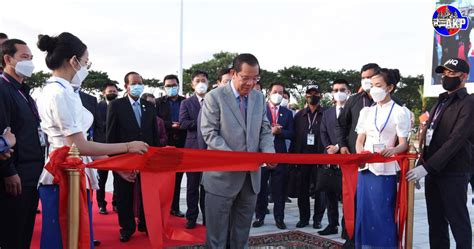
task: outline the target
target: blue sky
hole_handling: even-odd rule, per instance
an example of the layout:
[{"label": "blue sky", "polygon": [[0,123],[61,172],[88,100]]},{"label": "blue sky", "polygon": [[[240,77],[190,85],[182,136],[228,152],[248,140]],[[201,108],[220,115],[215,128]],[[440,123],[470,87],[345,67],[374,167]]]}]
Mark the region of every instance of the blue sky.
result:
[{"label": "blue sky", "polygon": [[[184,0],[184,67],[210,59],[213,53],[221,51],[238,52],[249,52],[255,54],[263,68],[274,71],[294,65],[334,70],[343,69],[358,69],[367,62],[376,62],[385,67],[400,69],[402,75],[424,74],[427,63],[426,55],[432,33],[431,17],[435,9],[433,0],[343,1],[257,1],[242,0],[200,1]],[[48,1],[26,1],[16,0],[8,3],[8,12],[3,8],[0,18],[0,32],[6,32],[10,37],[21,38],[29,44],[35,57],[34,62],[38,70],[47,70],[44,61],[44,56],[35,46],[38,34],[56,35],[63,31],[68,31],[78,36],[88,45],[93,69],[108,72],[111,78],[121,82],[125,73],[132,70],[139,72],[145,77],[162,79],[164,75],[177,72],[179,63],[179,0],[151,1]]]}]

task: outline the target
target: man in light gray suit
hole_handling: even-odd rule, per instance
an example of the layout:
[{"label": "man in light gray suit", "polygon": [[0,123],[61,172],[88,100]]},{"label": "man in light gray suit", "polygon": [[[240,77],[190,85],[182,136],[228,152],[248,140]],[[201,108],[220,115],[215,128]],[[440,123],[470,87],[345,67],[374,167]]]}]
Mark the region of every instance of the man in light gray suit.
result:
[{"label": "man in light gray suit", "polygon": [[[258,60],[252,54],[240,54],[233,61],[231,84],[215,89],[206,95],[202,109],[201,122],[201,131],[205,142],[210,150],[240,151],[274,153],[273,138],[269,121],[266,116],[266,108],[264,96],[259,92],[252,90],[259,78],[260,70]],[[202,181],[206,194],[205,200],[206,224],[207,232],[206,236],[208,248],[225,248],[228,239],[232,248],[247,248],[250,227],[257,200],[257,195],[260,189],[260,170],[255,171],[231,172],[204,172]],[[267,164],[267,167],[275,167],[277,164]],[[229,232],[230,238],[227,238]]]}]

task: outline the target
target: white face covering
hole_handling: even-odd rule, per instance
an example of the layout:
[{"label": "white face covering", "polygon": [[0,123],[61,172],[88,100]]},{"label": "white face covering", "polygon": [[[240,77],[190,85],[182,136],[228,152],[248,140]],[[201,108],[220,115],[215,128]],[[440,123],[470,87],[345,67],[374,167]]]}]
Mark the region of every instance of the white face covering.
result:
[{"label": "white face covering", "polygon": [[275,105],[280,105],[281,101],[282,103],[283,96],[277,93],[273,93],[275,94],[270,95],[270,101]]},{"label": "white face covering", "polygon": [[361,85],[364,90],[365,92],[366,90],[366,92],[370,90],[372,86],[371,83],[371,79],[362,79],[361,81]]},{"label": "white face covering", "polygon": [[32,61],[30,60],[25,60],[21,61],[18,61],[15,66],[15,70],[16,74],[22,77],[31,77],[32,74],[34,70],[34,65]]},{"label": "white face covering", "polygon": [[71,81],[71,84],[74,89],[77,89],[81,87],[82,83],[88,75],[89,73],[87,69],[87,66],[82,66],[77,59],[76,60],[81,66],[82,67],[78,70],[77,70],[73,67],[76,72],[76,73]]},{"label": "white face covering", "polygon": [[348,96],[346,92],[344,92],[338,91],[340,92],[333,93],[333,97],[335,101],[337,101],[342,102],[346,100]]},{"label": "white face covering", "polygon": [[195,90],[197,94],[203,94],[207,92],[208,86],[206,83],[200,82],[196,85]]},{"label": "white face covering", "polygon": [[374,101],[378,103],[384,100],[388,93],[387,94],[386,90],[380,87],[372,87],[370,90],[370,94],[372,97]]},{"label": "white face covering", "polygon": [[284,98],[283,98],[280,104],[281,105],[279,106],[288,107],[289,102],[288,99]]}]

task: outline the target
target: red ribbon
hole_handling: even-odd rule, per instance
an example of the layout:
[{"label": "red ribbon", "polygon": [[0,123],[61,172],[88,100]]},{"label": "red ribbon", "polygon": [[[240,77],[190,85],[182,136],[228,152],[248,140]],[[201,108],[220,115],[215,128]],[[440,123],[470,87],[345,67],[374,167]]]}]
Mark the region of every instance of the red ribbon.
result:
[{"label": "red ribbon", "polygon": [[181,241],[188,244],[204,242],[205,238],[197,237],[183,228],[170,227],[168,223],[174,185],[174,172],[230,171],[256,171],[264,163],[311,164],[340,164],[343,174],[343,200],[344,206],[343,210],[346,221],[346,226],[349,236],[353,237],[354,227],[354,197],[357,184],[358,165],[366,163],[398,161],[402,171],[397,198],[396,213],[396,221],[398,225],[400,246],[401,247],[407,212],[407,183],[404,179],[408,168],[408,158],[416,158],[416,155],[400,155],[388,158],[383,157],[377,154],[352,154],[348,155],[308,154],[279,154],[244,152],[214,151],[208,150],[182,149],[170,147],[161,148],[151,147],[145,155],[126,154],[96,161],[87,165],[87,167],[106,170],[140,170],[142,179],[142,191],[144,207],[148,226],[149,237],[153,248],[162,248],[173,241]]},{"label": "red ribbon", "polygon": [[68,205],[69,179],[65,169],[77,169],[80,173],[80,202],[79,213],[80,217],[79,222],[79,240],[78,249],[90,249],[90,229],[88,211],[88,206],[86,184],[85,180],[86,176],[84,171],[85,166],[80,158],[74,158],[68,157],[69,147],[63,147],[55,150],[50,155],[49,160],[45,167],[48,172],[54,177],[53,184],[59,184],[59,220],[61,232],[63,248],[67,248],[68,234]]}]

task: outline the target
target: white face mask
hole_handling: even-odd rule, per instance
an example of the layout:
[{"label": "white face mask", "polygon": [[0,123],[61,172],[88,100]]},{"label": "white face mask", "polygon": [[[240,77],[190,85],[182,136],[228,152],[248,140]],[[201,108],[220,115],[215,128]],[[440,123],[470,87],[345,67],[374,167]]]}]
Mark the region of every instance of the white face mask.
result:
[{"label": "white face mask", "polygon": [[34,70],[34,65],[32,61],[30,60],[25,60],[21,61],[18,61],[15,66],[15,70],[16,74],[22,77],[31,77],[32,74]]},{"label": "white face mask", "polygon": [[282,103],[283,96],[277,93],[273,93],[275,94],[271,94],[270,97],[270,101],[275,105],[280,105],[281,101]]},{"label": "white face mask", "polygon": [[361,85],[364,90],[364,91],[368,91],[370,90],[372,86],[371,83],[371,79],[362,79],[361,81]]},{"label": "white face mask", "polygon": [[380,87],[372,87],[370,90],[370,95],[371,95],[373,100],[378,103],[384,100],[388,93],[387,94],[386,90]]},{"label": "white face mask", "polygon": [[283,98],[280,104],[281,105],[279,106],[288,107],[289,102],[288,99],[284,98]]},{"label": "white face mask", "polygon": [[196,85],[195,90],[195,92],[198,94],[203,94],[207,92],[208,86],[206,83],[200,82]]},{"label": "white face mask", "polygon": [[[89,73],[87,69],[87,66],[82,66],[81,64],[81,68],[78,70],[76,70],[73,66],[73,68],[76,72],[76,73],[71,81],[71,84],[74,89],[77,89],[81,87],[82,83],[88,75]],[[76,60],[79,64],[80,65],[79,61],[76,58]]]},{"label": "white face mask", "polygon": [[335,101],[342,102],[346,100],[348,96],[346,92],[344,92],[338,91],[340,92],[333,93],[333,97]]}]

